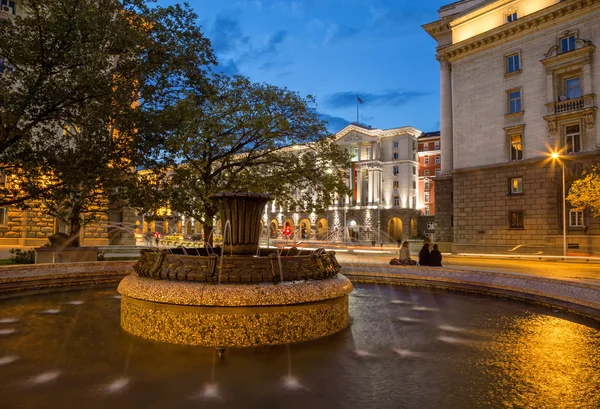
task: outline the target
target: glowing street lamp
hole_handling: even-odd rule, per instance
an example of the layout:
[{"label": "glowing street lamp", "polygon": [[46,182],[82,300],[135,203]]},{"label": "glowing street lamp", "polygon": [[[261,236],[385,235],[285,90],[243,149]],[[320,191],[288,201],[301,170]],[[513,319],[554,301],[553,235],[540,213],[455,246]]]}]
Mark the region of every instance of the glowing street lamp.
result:
[{"label": "glowing street lamp", "polygon": [[562,172],[562,192],[563,226],[563,257],[566,261],[567,252],[566,229],[566,206],[565,183],[565,175],[564,164],[561,160],[560,156],[558,152],[555,151],[551,153],[551,157],[553,161],[557,161],[560,164]]}]

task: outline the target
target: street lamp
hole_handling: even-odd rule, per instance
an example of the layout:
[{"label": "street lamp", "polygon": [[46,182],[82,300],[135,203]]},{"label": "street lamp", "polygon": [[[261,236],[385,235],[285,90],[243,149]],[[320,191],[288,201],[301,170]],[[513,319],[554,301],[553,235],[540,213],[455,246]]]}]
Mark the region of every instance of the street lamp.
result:
[{"label": "street lamp", "polygon": [[567,235],[566,226],[566,206],[565,183],[565,176],[564,163],[560,159],[558,152],[552,152],[551,156],[552,160],[556,160],[560,164],[562,173],[562,198],[563,220],[563,257],[566,261],[567,252],[567,248],[566,233]]}]

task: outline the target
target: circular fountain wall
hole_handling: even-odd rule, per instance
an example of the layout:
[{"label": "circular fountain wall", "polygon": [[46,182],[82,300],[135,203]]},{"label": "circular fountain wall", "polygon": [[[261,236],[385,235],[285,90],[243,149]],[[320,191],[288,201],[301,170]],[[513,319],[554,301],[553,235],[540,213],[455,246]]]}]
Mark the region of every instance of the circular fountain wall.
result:
[{"label": "circular fountain wall", "polygon": [[352,283],[341,274],[334,252],[317,251],[308,253],[290,249],[283,253],[278,250],[256,257],[262,209],[271,196],[248,193],[224,193],[211,196],[218,206],[225,229],[223,233],[223,248],[220,254],[209,249],[192,250],[195,255],[144,252],[134,268],[136,273],[125,278],[120,284],[118,290],[122,296],[121,307],[121,327],[127,331],[144,338],[170,343],[221,347],[269,345],[283,344],[310,340],[333,334],[348,326],[348,295],[352,290]]}]

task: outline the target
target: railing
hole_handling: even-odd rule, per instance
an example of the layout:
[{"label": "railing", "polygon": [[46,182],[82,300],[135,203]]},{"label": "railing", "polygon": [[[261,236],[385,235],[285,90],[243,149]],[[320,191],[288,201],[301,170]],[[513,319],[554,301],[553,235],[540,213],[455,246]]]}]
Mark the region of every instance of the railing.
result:
[{"label": "railing", "polygon": [[595,106],[595,94],[588,94],[590,95],[585,95],[578,98],[568,99],[561,101],[551,103],[547,104],[549,114],[558,114],[571,112]]}]

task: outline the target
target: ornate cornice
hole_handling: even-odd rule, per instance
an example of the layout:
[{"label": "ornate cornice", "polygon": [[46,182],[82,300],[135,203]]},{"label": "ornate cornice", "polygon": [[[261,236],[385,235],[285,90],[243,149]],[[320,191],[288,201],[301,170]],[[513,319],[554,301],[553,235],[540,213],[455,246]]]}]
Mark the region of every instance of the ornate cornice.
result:
[{"label": "ornate cornice", "polygon": [[546,8],[519,19],[511,23],[505,24],[473,37],[447,47],[438,50],[438,57],[452,62],[472,54],[495,46],[510,39],[516,38],[526,35],[535,30],[539,30],[542,27],[554,25],[556,22],[568,19],[574,16],[588,12],[590,8],[599,6],[600,0],[572,0],[558,3],[553,6]]},{"label": "ornate cornice", "polygon": [[376,128],[372,129],[368,129],[363,127],[352,124],[350,124],[340,131],[335,135],[335,140],[339,140],[347,135],[352,132],[355,132],[367,136],[375,138],[383,138],[387,137],[408,134],[417,137],[421,135],[423,132],[411,126],[408,126],[399,128],[395,128],[384,130]]}]

